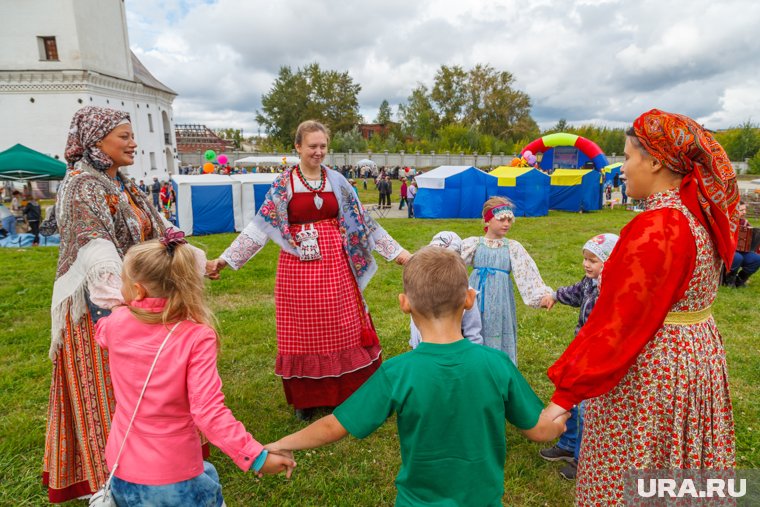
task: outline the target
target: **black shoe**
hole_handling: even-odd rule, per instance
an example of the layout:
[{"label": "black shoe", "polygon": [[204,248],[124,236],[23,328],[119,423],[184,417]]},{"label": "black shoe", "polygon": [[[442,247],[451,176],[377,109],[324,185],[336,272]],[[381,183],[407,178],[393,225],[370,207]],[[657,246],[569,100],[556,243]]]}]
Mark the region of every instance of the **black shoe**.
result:
[{"label": "black shoe", "polygon": [[735,287],[737,278],[738,271],[731,271],[727,273],[726,274],[723,281],[723,285],[730,287]]},{"label": "black shoe", "polygon": [[737,288],[741,288],[746,287],[747,283],[748,280],[751,275],[747,274],[746,271],[743,270],[737,274],[735,281],[735,287]]},{"label": "black shoe", "polygon": [[573,459],[573,461],[565,465],[559,472],[562,477],[567,480],[572,481],[576,480],[577,468],[577,464]]},{"label": "black shoe", "polygon": [[545,460],[554,462],[561,461],[574,462],[574,453],[561,448],[556,445],[547,449],[543,449],[539,451],[539,455]]},{"label": "black shoe", "polygon": [[306,422],[310,421],[313,418],[315,409],[313,408],[307,408],[305,409],[295,409],[295,416],[298,420]]}]

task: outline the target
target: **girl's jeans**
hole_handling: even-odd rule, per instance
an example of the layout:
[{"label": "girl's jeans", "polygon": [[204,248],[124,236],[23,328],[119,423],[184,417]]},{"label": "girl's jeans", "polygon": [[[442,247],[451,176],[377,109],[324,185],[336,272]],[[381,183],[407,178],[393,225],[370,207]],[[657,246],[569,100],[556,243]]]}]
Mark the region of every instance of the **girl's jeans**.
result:
[{"label": "girl's jeans", "polygon": [[157,507],[219,507],[223,505],[222,489],[217,471],[211,463],[204,461],[204,472],[195,478],[167,485],[154,486],[137,484],[122,480],[115,476],[112,480],[111,487],[113,497],[119,507],[126,507],[146,505]]}]

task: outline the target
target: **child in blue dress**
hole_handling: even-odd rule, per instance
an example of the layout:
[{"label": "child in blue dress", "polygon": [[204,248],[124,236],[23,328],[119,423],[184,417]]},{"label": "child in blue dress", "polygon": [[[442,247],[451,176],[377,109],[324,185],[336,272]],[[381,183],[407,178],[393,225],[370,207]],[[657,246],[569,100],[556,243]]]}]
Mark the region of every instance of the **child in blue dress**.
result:
[{"label": "child in blue dress", "polygon": [[[592,238],[586,242],[582,250],[585,275],[582,280],[573,285],[559,288],[555,293],[545,296],[542,305],[549,309],[557,302],[567,305],[580,308],[578,320],[575,330],[576,336],[588,319],[598,297],[603,267],[619,238],[614,234],[602,234]],[[560,475],[569,480],[575,480],[577,466],[581,444],[583,427],[584,403],[570,409],[570,418],[567,422],[567,428],[556,445],[540,451],[541,457],[549,461],[568,461],[567,465],[560,470]]]},{"label": "child in blue dress", "polygon": [[543,297],[552,293],[552,289],[544,283],[535,262],[520,243],[505,237],[515,220],[510,201],[502,197],[492,197],[485,202],[482,213],[485,224],[485,235],[481,237],[471,237],[464,240],[461,255],[467,265],[474,266],[469,280],[470,286],[478,290],[477,303],[481,315],[483,340],[485,345],[505,352],[517,366],[517,355],[516,342],[517,338],[516,305],[510,274],[514,277],[515,282],[525,304],[535,308],[540,307]]}]

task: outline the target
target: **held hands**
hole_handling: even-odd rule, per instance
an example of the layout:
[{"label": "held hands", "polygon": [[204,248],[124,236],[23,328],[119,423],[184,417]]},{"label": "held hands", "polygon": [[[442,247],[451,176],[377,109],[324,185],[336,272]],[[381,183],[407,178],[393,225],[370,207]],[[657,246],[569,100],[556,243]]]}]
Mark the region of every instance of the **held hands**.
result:
[{"label": "held hands", "polygon": [[540,307],[549,310],[553,307],[556,302],[552,294],[547,294],[542,297],[540,304]]},{"label": "held hands", "polygon": [[269,451],[264,464],[257,474],[257,476],[261,478],[264,474],[272,475],[284,472],[287,478],[290,479],[294,469],[297,465],[293,458],[292,451],[267,449]]},{"label": "held hands", "polygon": [[403,266],[411,257],[411,254],[405,249],[401,251],[401,252],[395,259],[396,263]]},{"label": "held hands", "polygon": [[566,422],[570,417],[571,413],[558,405],[552,402],[541,412],[541,417],[546,419],[550,423],[552,430],[557,433],[552,439],[560,436],[566,429]]},{"label": "held hands", "polygon": [[220,258],[212,260],[206,262],[206,270],[205,275],[209,278],[213,280],[218,280],[220,277],[220,271],[227,266],[227,262]]}]

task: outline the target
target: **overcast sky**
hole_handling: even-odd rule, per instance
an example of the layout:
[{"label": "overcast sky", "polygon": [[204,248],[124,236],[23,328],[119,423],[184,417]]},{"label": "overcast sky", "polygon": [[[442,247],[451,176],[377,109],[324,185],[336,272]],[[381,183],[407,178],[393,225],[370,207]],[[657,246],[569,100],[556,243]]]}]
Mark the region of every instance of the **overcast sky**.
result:
[{"label": "overcast sky", "polygon": [[247,134],[256,133],[255,111],[261,107],[261,95],[268,92],[281,66],[301,67],[316,61],[325,69],[347,71],[362,88],[359,97],[361,112],[368,122],[375,118],[379,104],[386,98],[395,109],[419,82],[431,86],[436,70],[443,64],[470,68],[481,62],[514,74],[517,88],[530,94],[533,117],[543,129],[563,118],[574,124],[589,123],[623,126],[651,107],[687,114],[714,130],[760,119],[760,2],[753,0],[516,0],[494,1],[468,0],[394,0],[370,1],[288,0],[127,0],[126,7],[132,49],[155,76],[180,94],[174,103],[175,122],[201,122],[209,126],[243,128]]}]

